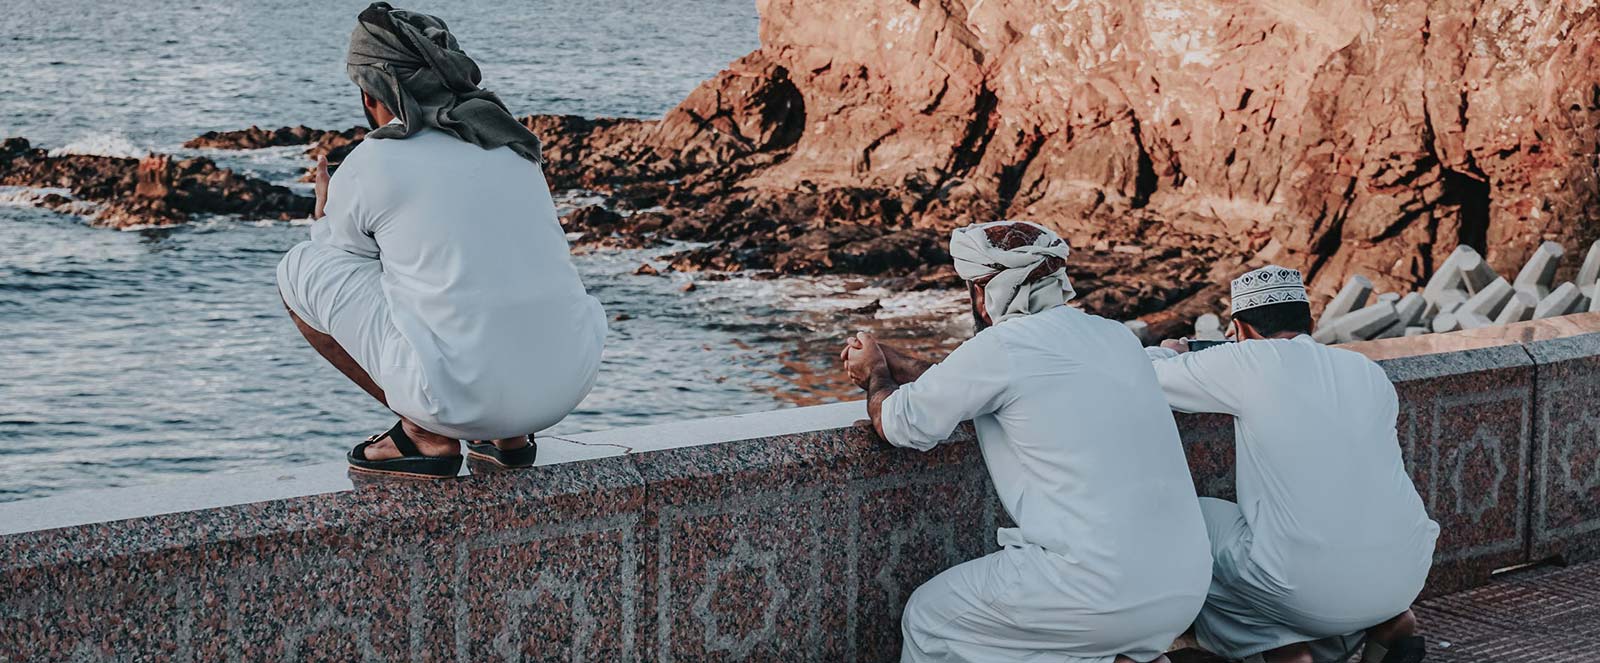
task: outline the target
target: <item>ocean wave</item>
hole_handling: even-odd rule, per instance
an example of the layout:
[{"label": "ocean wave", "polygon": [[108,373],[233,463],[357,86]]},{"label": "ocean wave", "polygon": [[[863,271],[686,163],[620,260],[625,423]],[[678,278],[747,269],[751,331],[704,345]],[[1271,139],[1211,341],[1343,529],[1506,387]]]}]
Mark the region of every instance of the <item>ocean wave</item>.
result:
[{"label": "ocean wave", "polygon": [[65,188],[51,187],[0,186],[0,205],[19,206],[35,206],[38,200],[52,193],[71,198],[71,191]]},{"label": "ocean wave", "polygon": [[138,146],[121,131],[113,130],[108,132],[90,134],[71,141],[64,145],[49,151],[48,155],[54,157],[66,155],[88,155],[127,158],[140,158],[150,155],[150,150]]}]

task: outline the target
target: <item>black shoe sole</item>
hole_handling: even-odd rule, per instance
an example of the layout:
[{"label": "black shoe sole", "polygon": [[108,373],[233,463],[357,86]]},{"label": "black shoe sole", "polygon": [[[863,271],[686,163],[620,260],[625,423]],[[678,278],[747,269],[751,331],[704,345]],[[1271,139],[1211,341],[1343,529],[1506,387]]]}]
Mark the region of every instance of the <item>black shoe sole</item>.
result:
[{"label": "black shoe sole", "polygon": [[429,479],[442,479],[453,478],[458,475],[464,458],[459,455],[444,457],[404,457],[374,461],[357,458],[353,455],[347,455],[347,460],[352,470],[365,473]]},{"label": "black shoe sole", "polygon": [[531,440],[527,446],[502,451],[491,442],[467,442],[468,456],[480,460],[486,461],[505,468],[514,469],[529,467],[534,465],[537,455],[537,444],[536,440]]}]

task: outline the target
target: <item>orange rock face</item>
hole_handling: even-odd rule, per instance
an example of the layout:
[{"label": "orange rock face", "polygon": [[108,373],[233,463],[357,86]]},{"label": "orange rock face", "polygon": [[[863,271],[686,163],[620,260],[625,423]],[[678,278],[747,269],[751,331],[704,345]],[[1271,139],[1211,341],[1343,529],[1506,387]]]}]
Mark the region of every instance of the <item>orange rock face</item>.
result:
[{"label": "orange rock face", "polygon": [[[1200,0],[764,0],[760,2],[762,47],[699,88],[630,149],[638,173],[689,175],[681,182],[737,197],[760,191],[769,200],[826,199],[831,191],[873,192],[886,231],[1025,217],[1057,227],[1080,249],[1131,243],[1135,252],[1213,253],[1206,276],[1213,282],[1267,259],[1308,271],[1314,291],[1329,297],[1348,273],[1371,275],[1380,289],[1414,288],[1459,242],[1481,249],[1502,273],[1509,273],[1544,239],[1584,246],[1600,232],[1595,152],[1600,145],[1600,15],[1592,2],[1253,0],[1234,4]],[[829,222],[871,222],[875,211],[842,209]],[[694,167],[716,164],[723,187],[705,187]]]}]

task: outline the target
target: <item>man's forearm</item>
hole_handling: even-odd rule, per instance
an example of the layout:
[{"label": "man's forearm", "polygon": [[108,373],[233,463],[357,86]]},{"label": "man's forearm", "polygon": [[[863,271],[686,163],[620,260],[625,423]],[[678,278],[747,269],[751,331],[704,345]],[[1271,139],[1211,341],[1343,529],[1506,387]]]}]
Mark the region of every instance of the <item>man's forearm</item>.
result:
[{"label": "man's forearm", "polygon": [[867,402],[868,413],[875,429],[881,438],[887,441],[888,437],[885,433],[882,421],[882,410],[884,401],[898,389],[900,383],[886,366],[884,369],[875,370],[869,377],[867,388],[868,397]]},{"label": "man's forearm", "polygon": [[884,348],[886,361],[889,367],[890,376],[897,385],[914,382],[934,364],[908,354],[896,348],[879,345]]}]

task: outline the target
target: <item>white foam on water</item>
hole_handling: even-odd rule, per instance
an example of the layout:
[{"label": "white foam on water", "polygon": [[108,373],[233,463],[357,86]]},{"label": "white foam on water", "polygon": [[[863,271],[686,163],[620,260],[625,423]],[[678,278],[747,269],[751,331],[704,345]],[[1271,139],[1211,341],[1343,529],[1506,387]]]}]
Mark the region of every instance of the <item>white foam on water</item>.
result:
[{"label": "white foam on water", "polygon": [[127,158],[141,158],[149,155],[149,150],[140,147],[119,130],[113,130],[108,132],[92,134],[70,141],[66,145],[47,151],[49,156],[56,157],[67,155],[88,155]]},{"label": "white foam on water", "polygon": [[873,316],[878,319],[897,319],[926,317],[936,315],[941,316],[961,314],[967,310],[966,292],[958,290],[927,290],[919,291],[890,293],[886,291],[879,301],[882,308]]},{"label": "white foam on water", "polygon": [[65,188],[51,187],[0,186],[0,205],[27,207],[35,206],[40,199],[49,194],[55,194],[71,198],[71,191]]}]

